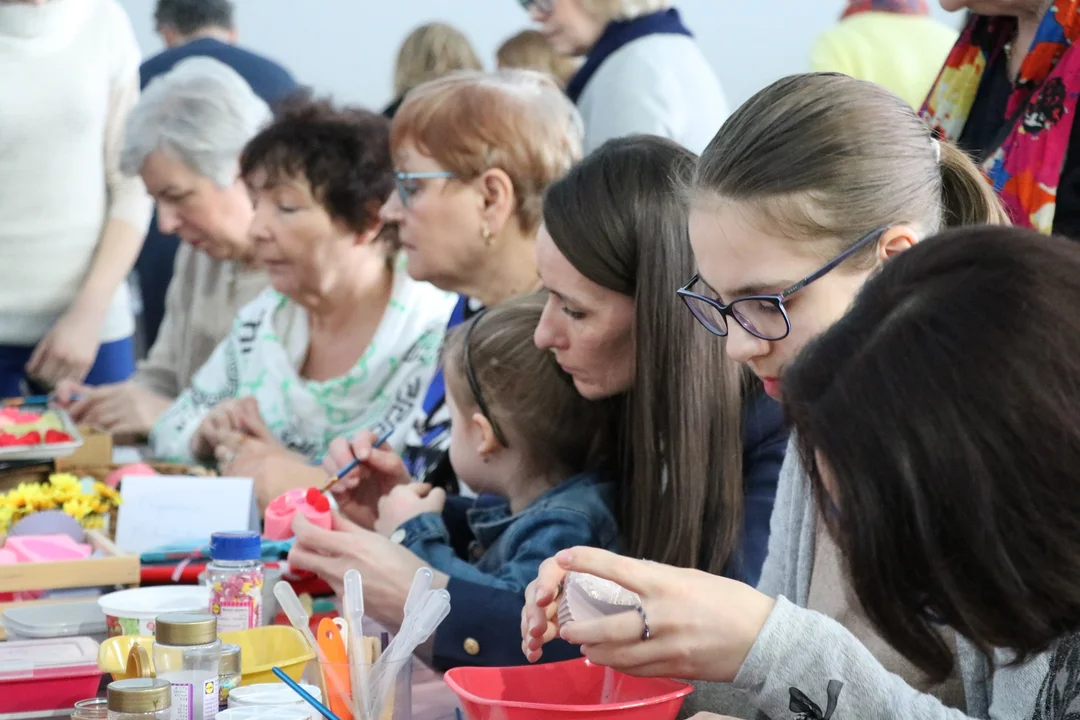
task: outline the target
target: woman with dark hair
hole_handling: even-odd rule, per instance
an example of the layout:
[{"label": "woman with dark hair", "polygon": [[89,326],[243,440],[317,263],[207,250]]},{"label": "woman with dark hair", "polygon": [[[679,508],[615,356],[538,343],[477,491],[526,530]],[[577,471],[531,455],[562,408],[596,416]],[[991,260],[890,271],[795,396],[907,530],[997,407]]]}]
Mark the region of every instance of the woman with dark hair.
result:
[{"label": "woman with dark hair", "polygon": [[[420,403],[422,389],[434,374],[446,324],[455,301],[452,295],[410,278],[400,258],[396,234],[379,220],[378,211],[394,188],[388,120],[365,110],[337,108],[328,103],[300,98],[285,106],[280,117],[250,140],[240,156],[239,169],[254,202],[250,229],[256,261],[267,270],[270,286],[239,311],[231,333],[192,378],[191,385],[158,420],[149,437],[157,455],[185,461],[217,458],[226,468],[239,450],[319,461],[332,438],[364,429],[397,431],[389,437],[390,448],[403,448],[406,433],[399,420]],[[256,476],[259,498],[264,504],[287,488]]]},{"label": "woman with dark hair", "polygon": [[921,114],[940,138],[953,142],[974,156],[990,178],[1015,224],[1080,240],[1080,196],[1074,194],[1080,185],[1080,155],[1073,153],[1077,111],[1080,92],[1080,50],[1072,47],[1080,38],[1080,0],[940,0],[945,10],[969,9],[969,19],[927,99]]},{"label": "woman with dark hair", "polygon": [[[614,403],[617,410],[611,468],[617,483],[618,520],[629,554],[756,582],[764,556],[776,482],[788,438],[778,405],[765,397],[724,354],[722,345],[697,329],[693,319],[668,292],[682,275],[694,272],[694,261],[685,238],[686,208],[679,190],[693,175],[695,156],[673,142],[648,135],[607,142],[550,187],[544,203],[543,224],[536,245],[537,270],[550,295],[534,336],[537,345],[550,351],[584,398]],[[452,614],[435,635],[432,660],[440,669],[462,664],[503,665],[522,662],[516,633],[524,600],[521,592],[508,592],[436,574],[436,584],[445,584],[453,599]],[[407,590],[410,575],[384,573],[369,560],[376,552],[372,533],[353,527],[353,537],[302,530],[289,559],[295,566],[317,570],[324,578],[338,578],[357,562],[373,570],[371,584]],[[372,507],[388,487],[410,481],[400,458],[362,441],[353,446],[364,466],[361,490]],[[408,553],[390,543],[379,552],[410,568]],[[375,618],[392,625],[400,621],[400,603]],[[577,655],[566,645],[549,649],[546,659]],[[475,501],[457,502],[457,514],[462,520]]]},{"label": "woman with dark hair", "polygon": [[700,331],[679,305],[663,298],[695,266],[689,244],[685,242],[686,211],[678,185],[690,182],[696,157],[673,142],[650,136],[638,136],[608,142],[549,189],[544,203],[544,222],[537,240],[538,271],[551,296],[535,337],[537,345],[550,349],[583,396],[615,401],[621,415],[615,430],[615,476],[619,478],[620,524],[630,555],[684,567],[693,567],[756,584],[766,550],[777,472],[786,436],[777,405],[764,396],[760,386],[727,357],[722,345]]},{"label": "woman with dark hair", "polygon": [[988,656],[997,648],[1009,650],[1021,660],[1052,649],[1051,666],[1031,716],[1040,720],[1064,720],[1080,714],[1080,495],[1076,491],[1076,469],[1080,453],[1080,398],[1075,389],[1080,353],[1080,248],[1060,237],[1046,238],[1019,228],[959,229],[933,239],[896,259],[864,287],[849,313],[804,351],[785,376],[785,404],[818,505],[829,508],[826,527],[839,546],[858,599],[884,638],[932,677],[945,677],[956,663],[939,630],[945,623]]}]

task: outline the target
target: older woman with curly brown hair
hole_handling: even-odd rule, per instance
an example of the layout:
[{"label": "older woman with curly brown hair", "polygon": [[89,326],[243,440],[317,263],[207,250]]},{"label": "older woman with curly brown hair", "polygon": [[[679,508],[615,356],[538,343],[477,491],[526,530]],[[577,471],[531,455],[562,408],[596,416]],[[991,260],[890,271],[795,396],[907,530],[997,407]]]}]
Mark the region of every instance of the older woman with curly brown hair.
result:
[{"label": "older woman with curly brown hair", "polygon": [[268,451],[288,451],[308,461],[321,459],[331,438],[369,428],[378,432],[397,427],[388,444],[401,449],[406,434],[400,418],[409,414],[436,368],[438,352],[454,300],[452,295],[411,279],[398,259],[396,235],[378,218],[378,211],[394,186],[387,119],[367,111],[336,108],[327,103],[302,100],[286,108],[282,117],[255,137],[243,151],[239,167],[255,203],[251,230],[257,259],[269,275],[271,287],[238,312],[232,333],[218,347],[150,435],[156,454],[178,460],[229,459],[243,443]]}]

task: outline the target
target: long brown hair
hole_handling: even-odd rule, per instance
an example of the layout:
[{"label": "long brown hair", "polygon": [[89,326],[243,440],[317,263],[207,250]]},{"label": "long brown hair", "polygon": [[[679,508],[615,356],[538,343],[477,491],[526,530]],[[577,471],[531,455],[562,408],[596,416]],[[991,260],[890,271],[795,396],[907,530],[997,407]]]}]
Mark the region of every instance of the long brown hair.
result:
[{"label": "long brown hair", "polygon": [[739,368],[725,356],[723,345],[701,330],[673,292],[696,270],[686,233],[686,207],[678,188],[692,177],[695,155],[670,141],[647,135],[608,141],[550,187],[544,201],[543,221],[556,246],[572,265],[589,280],[634,299],[635,377],[633,387],[615,402],[621,406],[617,429],[616,476],[620,483],[620,525],[630,555],[679,566],[721,572],[735,550],[742,522],[743,492],[741,434],[742,382]]},{"label": "long brown hair", "polygon": [[824,242],[823,254],[835,254],[875,227],[907,223],[929,236],[943,228],[975,224],[1008,224],[1008,218],[993,190],[974,163],[959,148],[934,140],[928,127],[902,99],[878,85],[839,74],[815,73],[785,77],[757,93],[731,116],[703,153],[693,180],[692,195],[706,203],[727,200],[749,205],[762,219],[796,239]]}]

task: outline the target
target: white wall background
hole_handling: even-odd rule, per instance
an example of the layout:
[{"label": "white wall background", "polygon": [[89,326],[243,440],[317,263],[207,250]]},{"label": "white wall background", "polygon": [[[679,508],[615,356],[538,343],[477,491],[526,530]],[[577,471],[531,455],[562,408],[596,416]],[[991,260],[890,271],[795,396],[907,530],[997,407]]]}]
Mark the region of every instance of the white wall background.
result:
[{"label": "white wall background", "polygon": [[[342,100],[377,108],[390,100],[392,68],[400,42],[415,25],[434,20],[450,22],[467,33],[486,64],[493,66],[495,50],[502,40],[530,24],[516,0],[392,0],[388,2],[369,0],[235,0],[242,45],[280,61],[302,82]],[[733,107],[768,83],[784,75],[804,71],[814,36],[836,21],[845,1],[833,0],[676,0],[678,6],[717,72]],[[153,29],[153,0],[119,0],[131,16],[144,55],[157,53],[162,46]],[[960,18],[945,13],[931,0],[936,17],[955,26]]]}]

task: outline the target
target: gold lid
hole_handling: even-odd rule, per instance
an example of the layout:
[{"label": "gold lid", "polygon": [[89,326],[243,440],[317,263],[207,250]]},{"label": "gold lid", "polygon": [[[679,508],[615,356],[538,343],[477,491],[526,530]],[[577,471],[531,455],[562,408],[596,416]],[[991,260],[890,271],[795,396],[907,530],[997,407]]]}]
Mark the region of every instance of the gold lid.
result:
[{"label": "gold lid", "polygon": [[153,677],[152,667],[149,655],[146,649],[141,645],[136,643],[132,645],[128,655],[126,667],[126,673],[129,678],[144,678]]},{"label": "gold lid", "polygon": [[172,646],[194,646],[212,643],[217,640],[217,617],[207,614],[185,613],[168,613],[156,617],[155,643]]},{"label": "gold lid", "polygon": [[223,644],[221,658],[219,673],[220,676],[235,674],[241,673],[241,647],[231,644]]},{"label": "gold lid", "polygon": [[112,682],[107,689],[108,711],[126,713],[148,713],[170,708],[171,702],[171,682],[158,678],[140,678]]}]

